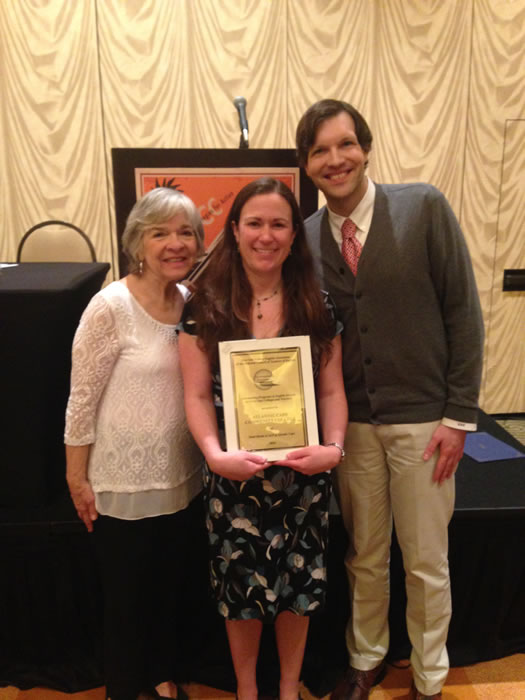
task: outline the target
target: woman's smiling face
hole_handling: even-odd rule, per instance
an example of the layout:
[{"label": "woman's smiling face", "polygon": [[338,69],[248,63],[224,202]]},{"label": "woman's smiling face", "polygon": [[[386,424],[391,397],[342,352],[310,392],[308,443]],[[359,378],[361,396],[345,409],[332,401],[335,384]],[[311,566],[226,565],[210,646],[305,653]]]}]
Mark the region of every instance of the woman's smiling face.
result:
[{"label": "woman's smiling face", "polygon": [[292,213],[289,203],[278,193],[269,193],[254,196],[246,202],[241,210],[238,223],[233,223],[233,229],[245,270],[258,275],[280,271],[284,262],[289,255],[295,236],[292,220]]},{"label": "woman's smiling face", "polygon": [[191,224],[184,212],[179,212],[169,220],[161,224],[156,224],[147,229],[144,234],[142,248],[144,267],[144,274],[149,274],[166,281],[179,281],[185,278],[194,265],[198,248],[197,240]]}]

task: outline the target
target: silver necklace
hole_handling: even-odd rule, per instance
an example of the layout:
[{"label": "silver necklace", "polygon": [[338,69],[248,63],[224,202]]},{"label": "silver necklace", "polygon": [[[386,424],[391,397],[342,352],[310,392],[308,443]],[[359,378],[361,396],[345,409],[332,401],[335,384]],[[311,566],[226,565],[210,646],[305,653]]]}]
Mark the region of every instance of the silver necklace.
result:
[{"label": "silver necklace", "polygon": [[255,298],[256,305],[257,309],[257,314],[256,314],[258,319],[262,319],[263,315],[261,309],[261,303],[265,302],[271,299],[275,296],[276,296],[280,289],[280,287],[277,287],[271,294],[265,297],[258,299],[260,298]]}]

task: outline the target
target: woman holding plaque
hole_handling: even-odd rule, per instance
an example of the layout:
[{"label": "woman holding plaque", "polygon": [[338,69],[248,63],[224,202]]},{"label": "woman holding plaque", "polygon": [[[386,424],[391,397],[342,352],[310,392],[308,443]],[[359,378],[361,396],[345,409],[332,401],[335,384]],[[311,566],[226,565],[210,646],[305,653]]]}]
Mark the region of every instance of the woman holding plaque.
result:
[{"label": "woman holding plaque", "polygon": [[[205,271],[196,281],[196,290],[183,315],[179,342],[188,425],[207,461],[205,487],[210,553],[210,575],[220,614],[224,615],[237,682],[237,693],[239,700],[257,699],[256,666],[263,623],[274,623],[280,662],[280,700],[297,700],[299,680],[310,615],[323,606],[326,590],[326,551],[331,469],[341,461],[347,414],[341,368],[341,345],[334,313],[328,298],[319,291],[299,209],[293,193],[280,181],[264,178],[246,185],[238,194],[227,217],[223,237]],[[318,416],[323,445],[310,445],[294,450],[275,463],[247,450],[226,451],[223,438],[222,382],[219,367],[218,342],[233,340],[275,338],[289,336],[310,336]]]},{"label": "woman holding plaque", "polygon": [[[189,292],[180,282],[187,277],[203,247],[203,227],[197,208],[187,196],[170,188],[156,188],[140,199],[130,213],[123,236],[123,248],[129,263],[129,275],[112,283],[93,297],[83,314],[74,340],[71,384],[66,423],[67,482],[77,513],[93,536],[104,596],[104,659],[107,694],[113,700],[148,700],[156,697],[186,699],[184,690],[172,680],[188,639],[181,640],[183,619],[187,612],[186,576],[180,572],[195,571],[196,529],[202,514],[202,457],[189,432],[182,405],[183,393],[176,328]],[[192,529],[192,541],[186,534]]]}]

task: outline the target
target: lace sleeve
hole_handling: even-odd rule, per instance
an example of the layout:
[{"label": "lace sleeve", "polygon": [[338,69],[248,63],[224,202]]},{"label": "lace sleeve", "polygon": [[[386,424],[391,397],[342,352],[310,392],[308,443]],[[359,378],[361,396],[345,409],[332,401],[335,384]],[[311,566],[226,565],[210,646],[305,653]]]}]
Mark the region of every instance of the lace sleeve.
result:
[{"label": "lace sleeve", "polygon": [[104,297],[98,295],[93,298],[83,314],[73,342],[72,358],[71,389],[66,412],[65,444],[78,445],[92,444],[95,439],[95,425],[98,404],[119,353],[119,342],[115,318],[109,305]]}]

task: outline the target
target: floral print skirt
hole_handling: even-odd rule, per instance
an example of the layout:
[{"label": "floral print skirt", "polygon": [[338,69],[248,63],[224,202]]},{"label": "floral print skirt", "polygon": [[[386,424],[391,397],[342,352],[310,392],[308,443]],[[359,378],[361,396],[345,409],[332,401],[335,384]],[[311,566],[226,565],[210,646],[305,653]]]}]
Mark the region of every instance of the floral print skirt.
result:
[{"label": "floral print skirt", "polygon": [[206,517],[210,547],[210,566],[211,584],[217,599],[219,613],[230,620],[260,619],[264,622],[273,622],[279,613],[289,611],[301,615],[309,615],[323,607],[326,594],[326,557],[328,530],[328,507],[331,490],[331,476],[327,471],[313,476],[306,476],[287,467],[272,465],[246,481],[233,481],[217,475],[205,468]]}]

